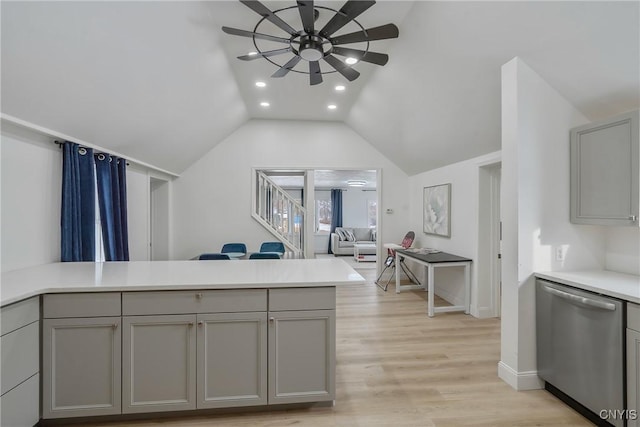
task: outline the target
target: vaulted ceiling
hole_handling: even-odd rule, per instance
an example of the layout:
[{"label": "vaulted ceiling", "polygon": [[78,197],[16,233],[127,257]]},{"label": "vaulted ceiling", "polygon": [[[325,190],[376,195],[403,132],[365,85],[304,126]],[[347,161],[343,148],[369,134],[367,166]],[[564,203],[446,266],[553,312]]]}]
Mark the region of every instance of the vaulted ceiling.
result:
[{"label": "vaulted ceiling", "polygon": [[[343,121],[404,170],[413,174],[500,149],[500,66],[518,55],[589,118],[596,119],[640,107],[640,10],[638,1],[500,2],[424,2],[380,1],[356,19],[366,28],[394,22],[400,29],[399,39],[371,42],[371,50],[390,54],[389,63],[383,67],[361,62],[354,66],[362,75],[351,84],[337,73],[325,74],[323,84],[310,87],[308,75],[292,72],[280,79],[268,77],[278,68],[264,60],[242,61],[235,58],[255,49],[251,39],[222,33],[223,25],[252,31],[261,17],[237,1],[141,2],[21,2],[1,1],[1,112],[81,139],[174,172],[181,172],[250,118]],[[325,8],[340,9],[345,1],[319,1],[318,27],[333,15]],[[295,28],[302,28],[295,9],[280,13]],[[272,10],[296,5],[294,1],[263,1]],[[283,37],[283,30],[265,24],[260,31]],[[339,82],[347,87],[341,94],[333,89]],[[264,41],[261,50],[281,47]],[[338,33],[356,31],[351,23]],[[267,83],[265,88],[256,88],[258,79]],[[267,109],[258,105],[264,100],[271,104]],[[306,70],[304,60],[296,70]],[[328,111],[329,102],[338,107]]]}]

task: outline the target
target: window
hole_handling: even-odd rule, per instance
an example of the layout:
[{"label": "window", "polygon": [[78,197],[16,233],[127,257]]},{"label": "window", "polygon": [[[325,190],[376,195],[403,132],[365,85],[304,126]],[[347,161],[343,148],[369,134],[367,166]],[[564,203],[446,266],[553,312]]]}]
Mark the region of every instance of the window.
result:
[{"label": "window", "polygon": [[330,233],[332,214],[332,205],[330,200],[322,199],[316,199],[316,232],[321,233]]},{"label": "window", "polygon": [[367,223],[369,228],[376,228],[377,226],[377,200],[368,200],[367,203]]}]

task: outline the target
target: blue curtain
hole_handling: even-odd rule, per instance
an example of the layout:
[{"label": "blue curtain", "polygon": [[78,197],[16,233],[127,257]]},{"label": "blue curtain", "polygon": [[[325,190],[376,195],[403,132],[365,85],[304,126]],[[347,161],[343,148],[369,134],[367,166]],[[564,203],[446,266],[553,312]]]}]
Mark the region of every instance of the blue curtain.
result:
[{"label": "blue curtain", "polygon": [[97,176],[98,198],[101,219],[103,243],[106,261],[129,261],[128,244],[127,210],[126,189],[126,160],[106,154],[97,154],[95,158]]},{"label": "blue curtain", "polygon": [[95,178],[93,149],[81,147],[77,144],[69,142],[64,142],[63,149],[62,202],[61,207],[61,262],[84,261],[95,261]]},{"label": "blue curtain", "polygon": [[[331,199],[332,215],[330,232],[332,233],[335,232],[336,227],[342,227],[342,190],[338,189],[331,189]],[[333,253],[331,249],[331,239],[329,239],[328,251],[329,255]]]}]

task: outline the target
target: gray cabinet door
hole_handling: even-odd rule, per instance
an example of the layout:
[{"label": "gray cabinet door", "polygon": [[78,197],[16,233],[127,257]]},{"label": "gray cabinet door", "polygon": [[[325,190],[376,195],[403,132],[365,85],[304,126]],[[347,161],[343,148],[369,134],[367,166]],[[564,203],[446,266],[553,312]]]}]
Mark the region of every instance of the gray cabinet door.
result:
[{"label": "gray cabinet door", "polygon": [[0,425],[8,427],[32,427],[38,423],[40,419],[39,411],[40,381],[39,374],[35,374],[27,380],[0,397]]},{"label": "gray cabinet door", "polygon": [[267,404],[267,312],[249,312],[242,313],[206,314],[198,315],[197,360],[198,369],[197,390],[197,408],[211,408]]},{"label": "gray cabinet door", "polygon": [[310,310],[308,311],[293,311],[269,312],[269,404],[328,401],[335,399],[335,310]]},{"label": "gray cabinet door", "polygon": [[121,317],[101,317],[92,318],[43,319],[43,328],[42,415],[45,419],[52,418],[120,414],[121,407]]},{"label": "gray cabinet door", "polygon": [[627,406],[630,414],[627,427],[640,427],[640,422],[639,418],[640,416],[640,332],[631,329],[627,329]]},{"label": "gray cabinet door", "polygon": [[186,410],[196,408],[195,392],[196,370],[196,338],[195,315],[166,315],[164,316],[135,316],[123,317],[123,413],[131,413]]},{"label": "gray cabinet door", "polygon": [[571,222],[582,224],[609,225],[638,225],[639,195],[639,179],[638,168],[639,160],[638,111],[614,117],[610,120],[588,124],[571,130]]}]

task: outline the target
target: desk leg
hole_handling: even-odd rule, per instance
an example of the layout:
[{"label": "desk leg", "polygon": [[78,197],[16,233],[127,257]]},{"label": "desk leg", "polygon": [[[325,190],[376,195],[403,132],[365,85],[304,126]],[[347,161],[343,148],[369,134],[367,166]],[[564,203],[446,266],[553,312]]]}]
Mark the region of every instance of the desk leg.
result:
[{"label": "desk leg", "polygon": [[399,294],[400,292],[400,282],[401,278],[400,269],[401,271],[400,262],[400,256],[396,251],[395,256],[395,269],[396,289],[396,293]]},{"label": "desk leg", "polygon": [[433,265],[429,264],[428,267],[428,316],[433,318],[434,314],[434,269]]},{"label": "desk leg", "polygon": [[464,273],[465,287],[465,314],[469,314],[470,310],[471,285],[470,270],[470,263],[465,263]]}]

